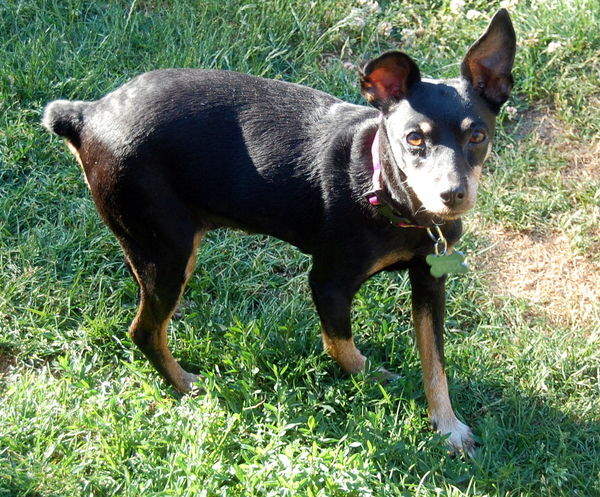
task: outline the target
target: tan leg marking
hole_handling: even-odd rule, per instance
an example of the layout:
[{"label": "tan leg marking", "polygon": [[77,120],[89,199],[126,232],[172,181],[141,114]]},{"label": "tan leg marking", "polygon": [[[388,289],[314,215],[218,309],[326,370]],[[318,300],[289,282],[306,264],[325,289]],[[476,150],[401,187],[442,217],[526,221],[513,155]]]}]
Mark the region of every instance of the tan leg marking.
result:
[{"label": "tan leg marking", "polygon": [[81,158],[78,151],[74,145],[70,142],[67,139],[66,143],[70,151],[75,157],[83,172],[84,178],[84,180],[89,190],[91,188],[90,187]]},{"label": "tan leg marking", "polygon": [[[142,295],[142,302],[134,319],[130,326],[130,334],[133,338],[137,329],[152,329],[150,338],[153,342],[152,347],[148,347],[153,356],[150,360],[163,376],[170,379],[176,389],[182,393],[186,393],[192,390],[199,377],[184,370],[172,354],[168,346],[168,325],[177,308],[175,305],[170,313],[161,323],[157,324],[152,317],[152,311],[146,305]],[[185,268],[184,281],[181,286],[178,302],[195,267],[197,249],[204,235],[204,231],[199,231],[194,236],[192,250]],[[141,280],[134,265],[130,264],[133,273],[139,283]]]},{"label": "tan leg marking", "polygon": [[[186,285],[193,272],[196,266],[197,254],[197,250],[202,240],[205,233],[204,231],[199,231],[194,235],[192,251],[185,268],[185,279]],[[184,305],[183,301],[180,299],[172,315],[172,318],[178,319],[182,317],[182,312],[181,310]]]},{"label": "tan leg marking", "polygon": [[186,284],[192,274],[195,268],[197,256],[197,250],[203,237],[205,233],[204,231],[199,231],[194,235],[192,251],[187,263],[185,271],[185,279]]},{"label": "tan leg marking", "polygon": [[334,338],[330,337],[324,332],[322,334],[322,338],[325,350],[347,373],[357,373],[362,371],[365,369],[366,359],[355,346],[353,338],[347,339]]},{"label": "tan leg marking", "polygon": [[146,315],[152,312],[142,303],[130,327],[130,334],[133,335],[134,331],[140,328],[152,329],[153,333],[151,334],[150,339],[153,343],[149,350],[151,350],[152,357],[148,357],[152,363],[164,377],[169,378],[175,388],[182,393],[187,393],[193,388],[193,384],[200,378],[196,375],[185,371],[174,357],[169,349],[168,344],[167,329],[172,313],[160,324],[155,324],[152,319]]},{"label": "tan leg marking", "polygon": [[430,417],[438,432],[444,435],[449,434],[448,442],[455,451],[465,451],[470,454],[475,449],[471,431],[468,427],[458,420],[453,410],[449,396],[447,380],[444,370],[436,345],[432,317],[427,311],[420,311],[415,317],[416,338],[423,371],[423,383],[428,404]]},{"label": "tan leg marking", "polygon": [[423,378],[426,396],[428,401],[430,412],[434,412],[438,415],[444,417],[453,415],[452,409],[448,393],[447,382],[446,376],[437,351],[434,335],[432,317],[426,312],[421,312],[417,317],[415,324],[416,330],[417,343],[423,370]]},{"label": "tan leg marking", "polygon": [[369,269],[367,273],[368,276],[372,275],[399,261],[408,261],[413,258],[414,254],[408,251],[398,251],[386,254],[374,262]]}]

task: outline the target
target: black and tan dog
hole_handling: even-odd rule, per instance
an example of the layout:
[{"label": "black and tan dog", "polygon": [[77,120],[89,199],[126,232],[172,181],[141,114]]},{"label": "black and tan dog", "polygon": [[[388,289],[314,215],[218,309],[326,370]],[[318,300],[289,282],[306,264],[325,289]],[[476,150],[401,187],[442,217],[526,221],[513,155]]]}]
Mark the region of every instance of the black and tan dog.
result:
[{"label": "black and tan dog", "polygon": [[43,124],[64,138],[81,165],[98,211],[118,239],[141,290],[140,306],[130,328],[131,337],[159,372],[177,391],[188,392],[199,378],[181,368],[167,346],[167,326],[195,264],[195,252],[205,232],[224,226],[275,236],[312,255],[313,265],[309,277],[313,298],[322,323],[324,348],[349,374],[363,371],[366,361],[353,342],[350,319],[351,300],[363,282],[380,271],[408,269],[412,288],[414,322],[431,420],[439,433],[446,434],[452,447],[470,452],[474,445],[470,429],[458,420],[451,406],[443,363],[444,277],[434,278],[425,259],[435,248],[428,227],[439,226],[438,236],[452,246],[461,234],[460,216],[474,205],[482,164],[491,150],[496,115],[512,89],[511,71],[515,52],[515,34],[507,12],[500,9],[481,38],[470,48],[461,66],[461,77],[450,80],[423,79],[415,62],[402,52],[388,52],[366,64],[361,75],[361,92],[375,108],[349,104],[327,94],[304,86],[226,71],[185,69],[160,70],[143,74],[97,101],[54,101],[46,107]]}]

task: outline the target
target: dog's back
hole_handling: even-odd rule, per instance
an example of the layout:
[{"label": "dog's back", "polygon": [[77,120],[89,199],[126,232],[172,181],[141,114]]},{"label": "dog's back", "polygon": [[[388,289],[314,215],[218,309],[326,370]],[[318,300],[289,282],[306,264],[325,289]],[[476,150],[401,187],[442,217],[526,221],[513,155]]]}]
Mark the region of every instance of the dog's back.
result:
[{"label": "dog's back", "polygon": [[114,190],[141,191],[146,195],[157,197],[156,188],[164,189],[166,183],[194,214],[212,222],[272,234],[298,245],[306,244],[321,212],[323,199],[319,195],[320,189],[309,185],[322,180],[322,172],[315,169],[313,142],[322,138],[316,127],[323,125],[323,117],[334,104],[342,102],[327,94],[301,85],[266,79],[229,71],[189,69],[167,69],[142,74],[101,99],[93,102],[57,100],[46,107],[43,122],[48,129],[66,138],[77,150],[96,203],[113,204],[102,200]]}]

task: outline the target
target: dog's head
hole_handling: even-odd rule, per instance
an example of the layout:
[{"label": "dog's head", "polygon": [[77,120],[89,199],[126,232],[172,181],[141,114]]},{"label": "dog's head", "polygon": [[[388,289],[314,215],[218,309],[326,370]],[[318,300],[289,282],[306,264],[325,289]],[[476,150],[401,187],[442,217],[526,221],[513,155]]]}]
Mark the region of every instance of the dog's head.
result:
[{"label": "dog's head", "polygon": [[422,80],[416,63],[402,52],[388,52],[368,62],[361,73],[361,88],[363,96],[381,111],[389,150],[398,168],[397,174],[420,204],[418,208],[443,219],[457,218],[474,205],[482,165],[491,150],[496,116],[502,105],[508,98],[513,82],[511,73],[516,49],[515,33],[508,12],[503,9],[496,13],[486,31],[469,49],[461,65],[461,77],[453,80]]}]

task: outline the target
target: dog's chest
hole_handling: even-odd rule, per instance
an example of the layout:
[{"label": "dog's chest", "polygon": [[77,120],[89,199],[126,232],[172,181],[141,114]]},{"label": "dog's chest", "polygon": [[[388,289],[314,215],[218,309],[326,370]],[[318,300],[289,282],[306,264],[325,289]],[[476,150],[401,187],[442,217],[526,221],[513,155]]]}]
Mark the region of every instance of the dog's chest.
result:
[{"label": "dog's chest", "polygon": [[414,256],[414,252],[406,249],[395,249],[397,250],[392,250],[379,255],[370,263],[367,273],[368,276],[372,275],[390,266],[399,262],[406,262],[411,260]]}]

